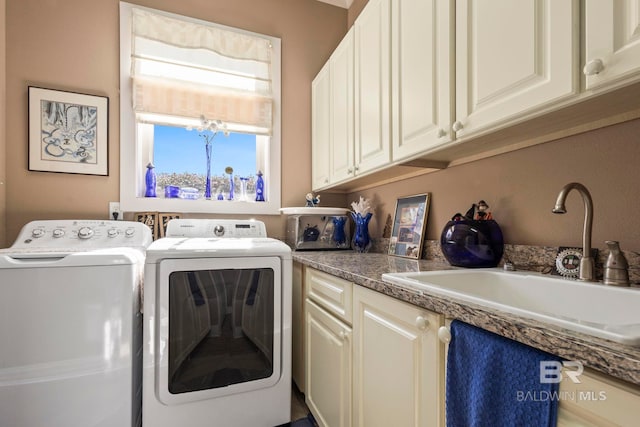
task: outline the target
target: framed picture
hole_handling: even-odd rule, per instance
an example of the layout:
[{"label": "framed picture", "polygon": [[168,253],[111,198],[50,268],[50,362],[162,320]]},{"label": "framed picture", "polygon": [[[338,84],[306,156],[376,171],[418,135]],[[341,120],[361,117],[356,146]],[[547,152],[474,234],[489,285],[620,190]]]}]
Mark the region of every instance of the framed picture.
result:
[{"label": "framed picture", "polygon": [[430,193],[427,193],[400,198],[397,200],[388,253],[390,255],[419,259],[421,255],[423,238],[426,227],[426,218],[428,213],[430,198]]},{"label": "framed picture", "polygon": [[29,86],[28,90],[29,104],[29,153],[28,170],[38,171],[98,175],[108,175],[108,98],[104,97]]},{"label": "framed picture", "polygon": [[158,229],[160,238],[165,237],[168,223],[171,219],[177,219],[181,218],[181,214],[175,213],[158,213]]},{"label": "framed picture", "polygon": [[148,226],[152,233],[153,241],[159,238],[158,212],[135,212],[134,215],[134,220],[142,223]]}]

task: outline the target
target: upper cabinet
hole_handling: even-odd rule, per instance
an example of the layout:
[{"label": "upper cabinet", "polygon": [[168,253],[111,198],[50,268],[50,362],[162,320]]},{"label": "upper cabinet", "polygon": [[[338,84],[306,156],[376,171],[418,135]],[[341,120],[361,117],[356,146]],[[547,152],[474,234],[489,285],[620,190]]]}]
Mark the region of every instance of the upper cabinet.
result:
[{"label": "upper cabinet", "polygon": [[330,155],[329,150],[331,126],[330,117],[332,109],[330,105],[330,99],[331,91],[329,70],[331,62],[327,62],[312,82],[312,188],[319,188],[329,184],[330,163],[329,158]]},{"label": "upper cabinet", "polygon": [[312,186],[314,190],[348,179],[353,175],[355,150],[354,145],[354,81],[353,77],[354,73],[354,32],[353,27],[346,35],[324,66],[312,82]]},{"label": "upper cabinet", "polygon": [[[328,103],[335,130],[318,134],[320,149],[318,170],[327,170],[326,151],[332,150],[328,176],[313,180],[315,190],[330,188],[353,191],[493,155],[639,117],[637,100],[640,95],[640,0],[623,0],[612,2],[597,0],[500,0],[486,1],[462,0],[370,0],[335,53],[343,56],[340,85],[331,83],[336,99]],[[353,71],[346,65],[350,52],[343,44],[352,47]],[[313,108],[321,110],[327,106],[314,103]]]},{"label": "upper cabinet", "polygon": [[500,125],[504,122],[577,93],[579,88],[578,62],[579,58],[578,10],[576,0],[501,0],[486,2],[458,0],[456,6],[456,119],[452,126],[458,138]]},{"label": "upper cabinet", "polygon": [[585,62],[583,70],[587,89],[592,89],[600,87],[605,84],[617,83],[625,79],[637,78],[640,71],[640,0],[619,0],[613,1],[585,0],[585,30],[584,34],[585,46]]},{"label": "upper cabinet", "polygon": [[431,0],[403,0],[392,2],[392,62],[392,153],[393,161],[403,160],[423,151],[452,141],[453,135],[451,131],[453,103],[453,17],[453,1]]},{"label": "upper cabinet", "polygon": [[391,160],[390,131],[390,87],[391,83],[390,62],[391,0],[370,0],[365,8],[354,23],[355,33],[355,157],[354,174],[360,174],[388,164]]}]

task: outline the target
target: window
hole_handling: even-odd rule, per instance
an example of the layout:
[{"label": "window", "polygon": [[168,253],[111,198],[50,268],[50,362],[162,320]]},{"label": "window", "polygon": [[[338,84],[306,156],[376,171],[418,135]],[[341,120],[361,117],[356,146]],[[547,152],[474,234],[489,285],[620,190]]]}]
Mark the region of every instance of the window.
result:
[{"label": "window", "polygon": [[[120,7],[121,72],[120,203],[124,211],[164,211],[251,214],[279,214],[280,202],[280,39],[121,2]],[[156,197],[145,197],[145,175],[150,162],[156,174]],[[264,201],[256,201],[256,186],[259,180],[264,186]]]}]

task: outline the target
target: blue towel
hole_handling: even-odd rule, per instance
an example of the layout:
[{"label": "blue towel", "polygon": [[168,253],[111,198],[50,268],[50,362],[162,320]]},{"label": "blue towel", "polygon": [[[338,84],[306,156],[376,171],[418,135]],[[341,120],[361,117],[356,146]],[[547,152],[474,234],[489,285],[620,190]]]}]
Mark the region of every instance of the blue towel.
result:
[{"label": "blue towel", "polygon": [[[530,427],[556,426],[558,396],[558,383],[541,383],[540,368],[540,361],[561,362],[558,357],[459,321],[453,321],[451,325],[451,340],[448,351],[446,385],[446,415],[447,427],[510,427]],[[560,372],[552,372],[545,378],[559,378]]]}]

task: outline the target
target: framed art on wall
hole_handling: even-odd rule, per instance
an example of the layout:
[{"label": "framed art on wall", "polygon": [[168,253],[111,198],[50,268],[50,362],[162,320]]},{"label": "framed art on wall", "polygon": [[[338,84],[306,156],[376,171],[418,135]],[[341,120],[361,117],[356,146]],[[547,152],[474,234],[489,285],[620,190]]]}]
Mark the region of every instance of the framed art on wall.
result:
[{"label": "framed art on wall", "polygon": [[390,255],[419,259],[421,255],[422,245],[424,234],[426,227],[426,218],[428,213],[430,198],[430,193],[426,193],[400,198],[397,201],[388,253]]},{"label": "framed art on wall", "polygon": [[28,90],[29,106],[28,110],[29,143],[28,170],[33,171],[58,172],[75,174],[108,175],[108,101],[107,97],[29,86]]}]

